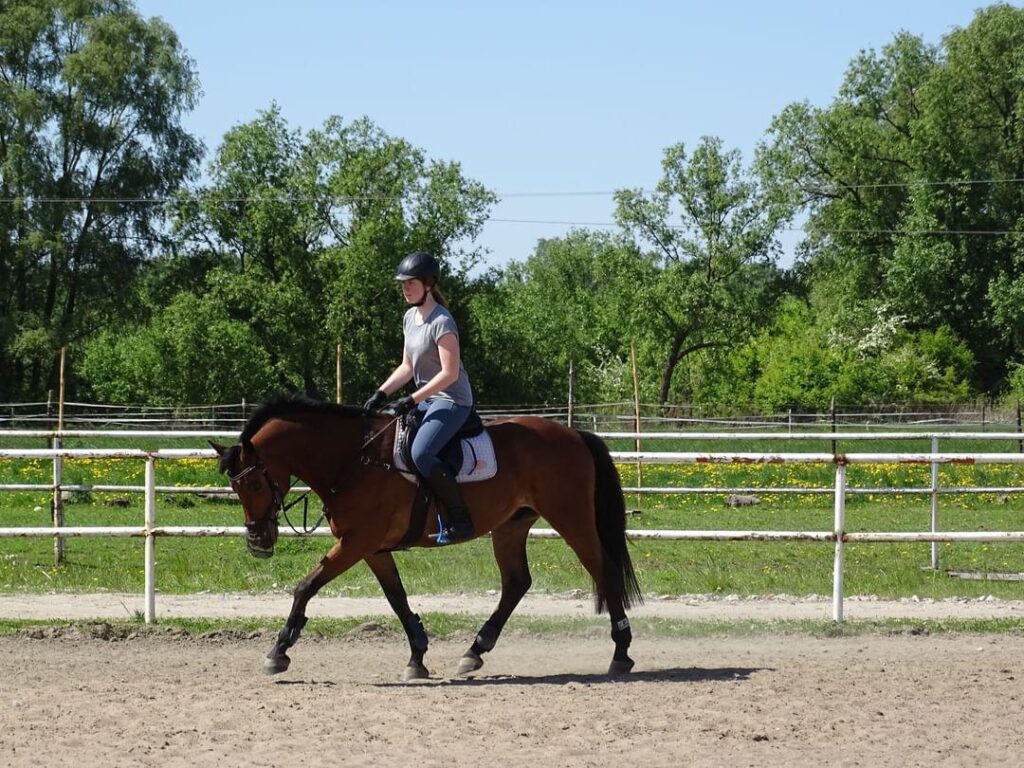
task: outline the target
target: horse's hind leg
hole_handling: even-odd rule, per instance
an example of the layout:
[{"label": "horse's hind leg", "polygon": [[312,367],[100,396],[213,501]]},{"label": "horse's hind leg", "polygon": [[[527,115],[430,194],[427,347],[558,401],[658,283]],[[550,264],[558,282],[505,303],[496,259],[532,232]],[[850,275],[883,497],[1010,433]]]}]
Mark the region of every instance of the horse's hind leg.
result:
[{"label": "horse's hind leg", "polygon": [[391,607],[400,620],[407,635],[412,655],[401,677],[403,681],[428,678],[429,673],[422,661],[428,647],[428,638],[419,616],[412,611],[393,556],[385,552],[368,556],[365,561],[378,580]]},{"label": "horse's hind leg", "polygon": [[617,592],[606,588],[613,580],[606,578],[604,568],[611,567],[596,531],[553,522],[548,518],[552,525],[560,534],[577,556],[594,581],[595,587],[603,597],[611,622],[611,636],[615,646],[612,662],[609,667],[608,674],[613,676],[627,674],[633,669],[634,661],[628,656],[628,650],[632,640],[631,628],[625,610],[623,596]]},{"label": "horse's hind leg", "polygon": [[507,521],[492,531],[492,546],[501,576],[502,589],[498,607],[480,629],[473,644],[461,660],[458,669],[458,674],[467,674],[481,668],[483,664],[482,654],[493,649],[505,624],[522,598],[530,588],[532,581],[526,555],[526,543],[530,527],[539,517],[532,509],[524,508],[519,510]]}]

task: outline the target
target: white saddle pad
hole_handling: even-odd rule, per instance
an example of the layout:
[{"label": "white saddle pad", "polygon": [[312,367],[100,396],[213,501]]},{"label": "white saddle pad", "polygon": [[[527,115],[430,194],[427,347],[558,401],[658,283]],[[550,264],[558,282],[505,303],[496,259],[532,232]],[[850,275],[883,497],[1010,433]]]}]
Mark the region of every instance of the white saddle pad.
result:
[{"label": "white saddle pad", "polygon": [[[489,432],[485,429],[480,434],[471,438],[461,440],[461,445],[463,457],[462,465],[456,477],[458,483],[481,481],[493,478],[497,471],[497,463],[493,444]],[[400,443],[396,432],[395,446],[393,460],[394,465],[409,481],[415,481],[416,477],[415,473],[410,470],[401,454]],[[401,425],[397,424],[395,429],[400,431]]]}]

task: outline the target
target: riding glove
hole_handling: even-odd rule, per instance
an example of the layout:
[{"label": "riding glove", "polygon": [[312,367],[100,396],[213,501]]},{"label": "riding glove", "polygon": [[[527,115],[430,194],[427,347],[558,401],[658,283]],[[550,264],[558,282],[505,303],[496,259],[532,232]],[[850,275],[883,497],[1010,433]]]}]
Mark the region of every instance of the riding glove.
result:
[{"label": "riding glove", "polygon": [[379,410],[387,401],[387,397],[386,393],[378,389],[365,403],[363,407],[366,411],[371,412]]},{"label": "riding glove", "polygon": [[416,403],[411,396],[406,396],[389,403],[386,408],[397,416],[403,416],[412,410],[416,407]]}]

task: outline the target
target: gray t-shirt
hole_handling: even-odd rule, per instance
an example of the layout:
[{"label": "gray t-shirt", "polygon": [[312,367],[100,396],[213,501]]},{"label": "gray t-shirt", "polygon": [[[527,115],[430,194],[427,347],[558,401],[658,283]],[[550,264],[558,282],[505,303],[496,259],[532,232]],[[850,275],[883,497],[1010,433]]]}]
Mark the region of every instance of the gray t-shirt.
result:
[{"label": "gray t-shirt", "polygon": [[[444,307],[438,305],[430,314],[422,325],[416,325],[417,308],[410,308],[406,313],[403,321],[404,335],[404,349],[412,365],[414,381],[417,387],[424,385],[442,370],[437,342],[442,336],[453,332],[458,338],[458,329],[453,317]],[[460,357],[459,376],[455,383],[435,395],[452,401],[458,405],[469,406],[473,405],[473,394],[466,371]]]}]

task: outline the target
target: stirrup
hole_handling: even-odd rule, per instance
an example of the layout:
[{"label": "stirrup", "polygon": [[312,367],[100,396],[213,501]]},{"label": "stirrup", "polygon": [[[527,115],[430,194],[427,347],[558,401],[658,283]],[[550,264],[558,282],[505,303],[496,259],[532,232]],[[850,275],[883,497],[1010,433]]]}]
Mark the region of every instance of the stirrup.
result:
[{"label": "stirrup", "polygon": [[428,538],[433,539],[438,546],[442,546],[469,540],[475,536],[475,531],[470,520],[468,527],[468,532],[465,530],[461,531],[464,535],[453,537],[453,527],[446,525],[444,520],[440,514],[437,515],[439,531],[435,534],[428,534]]}]

